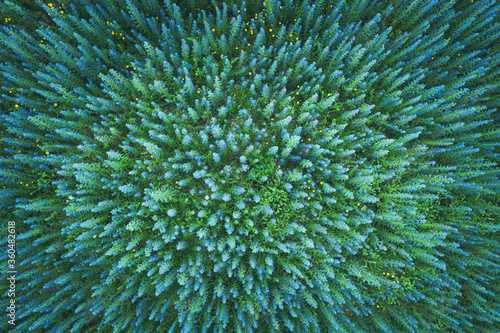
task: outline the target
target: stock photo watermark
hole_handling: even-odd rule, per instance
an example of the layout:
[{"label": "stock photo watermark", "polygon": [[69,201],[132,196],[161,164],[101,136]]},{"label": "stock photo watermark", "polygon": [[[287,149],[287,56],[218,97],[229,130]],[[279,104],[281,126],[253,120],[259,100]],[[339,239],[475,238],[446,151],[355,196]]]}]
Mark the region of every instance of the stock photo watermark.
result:
[{"label": "stock photo watermark", "polygon": [[15,326],[16,312],[15,296],[16,286],[16,276],[17,272],[15,269],[16,250],[15,221],[8,221],[8,240],[7,244],[8,262],[7,280],[9,281],[9,287],[7,295],[9,298],[9,304],[6,310],[7,317],[9,318],[8,323]]}]

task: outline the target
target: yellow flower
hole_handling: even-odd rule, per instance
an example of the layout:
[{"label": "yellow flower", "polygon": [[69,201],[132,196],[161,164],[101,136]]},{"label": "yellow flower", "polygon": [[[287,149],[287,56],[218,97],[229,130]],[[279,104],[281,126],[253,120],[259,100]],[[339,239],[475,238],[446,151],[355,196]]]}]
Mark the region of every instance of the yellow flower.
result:
[{"label": "yellow flower", "polygon": [[50,152],[46,152],[47,156],[49,153]]},{"label": "yellow flower", "polygon": [[53,105],[57,107],[57,103],[53,103],[55,104]]},{"label": "yellow flower", "polygon": [[360,206],[360,203],[357,203],[358,206]]},{"label": "yellow flower", "polygon": [[346,210],[346,212],[349,212],[349,210]]},{"label": "yellow flower", "polygon": [[320,184],[323,184],[323,182],[320,182]]},{"label": "yellow flower", "polygon": [[308,200],[310,200],[310,197],[308,197]]},{"label": "yellow flower", "polygon": [[22,182],[21,180],[20,184],[24,183]]},{"label": "yellow flower", "polygon": [[308,180],[308,184],[310,181],[311,180]]},{"label": "yellow flower", "polygon": [[15,107],[18,108],[18,104],[16,104]]}]

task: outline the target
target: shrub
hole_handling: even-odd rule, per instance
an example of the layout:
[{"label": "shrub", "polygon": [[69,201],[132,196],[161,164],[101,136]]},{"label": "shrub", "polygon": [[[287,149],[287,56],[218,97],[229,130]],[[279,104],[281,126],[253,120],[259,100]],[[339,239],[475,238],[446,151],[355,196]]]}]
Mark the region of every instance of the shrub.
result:
[{"label": "shrub", "polygon": [[1,204],[3,221],[17,237],[1,240],[2,248],[11,247],[9,259],[2,249],[4,271],[16,270],[15,295],[1,299],[5,307],[15,299],[15,318],[2,315],[1,328],[19,332],[395,332],[494,332],[499,326],[499,285],[494,278],[499,275],[498,130],[498,5],[488,1],[463,2],[445,1],[320,1],[313,3],[288,1],[170,2],[130,0],[93,3],[85,0],[46,4],[36,0],[34,5],[0,3],[5,22],[1,29],[2,111]]}]

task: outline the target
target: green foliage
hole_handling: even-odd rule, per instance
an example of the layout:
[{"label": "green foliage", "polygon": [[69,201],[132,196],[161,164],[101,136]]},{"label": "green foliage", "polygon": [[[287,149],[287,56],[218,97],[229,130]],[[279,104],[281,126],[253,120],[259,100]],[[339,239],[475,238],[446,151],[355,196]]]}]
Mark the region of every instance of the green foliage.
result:
[{"label": "green foliage", "polygon": [[498,5],[481,0],[467,5],[450,1],[358,1],[276,2],[189,0],[184,3],[105,0],[99,7],[87,2],[29,2],[25,0],[0,4],[2,16],[0,59],[4,84],[0,89],[0,150],[0,215],[4,221],[16,221],[16,243],[1,238],[0,245],[15,249],[16,301],[30,316],[17,316],[15,327],[1,320],[1,331],[35,332],[238,332],[496,332],[498,325],[499,236],[498,104]]}]

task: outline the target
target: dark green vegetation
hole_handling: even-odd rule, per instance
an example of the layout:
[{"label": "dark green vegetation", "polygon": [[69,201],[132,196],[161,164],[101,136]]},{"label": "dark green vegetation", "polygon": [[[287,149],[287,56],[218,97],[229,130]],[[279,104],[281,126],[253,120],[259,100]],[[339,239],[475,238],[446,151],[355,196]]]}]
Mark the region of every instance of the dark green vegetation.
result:
[{"label": "dark green vegetation", "polygon": [[[16,290],[16,327],[1,316],[0,330],[18,332],[305,332],[499,332],[499,136],[499,5],[486,1],[321,1],[317,2],[195,1],[173,2],[115,0],[94,2],[2,2],[0,41],[1,102],[0,211],[3,227],[15,220],[16,246],[4,234],[0,241],[2,272],[10,270],[5,249],[15,248]],[[3,296],[0,305],[5,309],[12,298]]]}]

